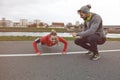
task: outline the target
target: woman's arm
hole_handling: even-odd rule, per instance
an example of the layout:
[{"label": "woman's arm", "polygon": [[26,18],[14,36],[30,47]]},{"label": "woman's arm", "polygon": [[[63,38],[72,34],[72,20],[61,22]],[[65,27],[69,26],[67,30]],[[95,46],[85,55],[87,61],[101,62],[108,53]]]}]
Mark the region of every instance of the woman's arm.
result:
[{"label": "woman's arm", "polygon": [[63,39],[62,37],[58,37],[60,42],[62,42],[64,45],[62,52],[63,53],[65,53],[67,49],[68,44],[67,40]]},{"label": "woman's arm", "polygon": [[37,46],[38,43],[40,43],[40,38],[39,38],[35,39],[36,40],[32,43],[33,45],[33,49],[34,47],[35,53],[39,54],[38,53],[40,54],[40,52]]}]

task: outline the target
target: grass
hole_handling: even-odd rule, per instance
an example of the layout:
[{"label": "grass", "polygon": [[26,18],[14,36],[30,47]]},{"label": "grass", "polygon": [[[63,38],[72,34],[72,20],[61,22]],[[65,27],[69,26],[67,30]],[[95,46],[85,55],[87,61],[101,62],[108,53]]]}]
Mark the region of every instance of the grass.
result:
[{"label": "grass", "polygon": [[35,27],[29,28],[16,28],[10,27],[12,28],[6,27],[1,27],[0,30],[0,32],[49,32],[53,29],[57,31],[58,32],[66,32],[68,31],[64,28],[33,28]]},{"label": "grass", "polygon": [[33,40],[37,37],[32,37],[20,36],[0,36],[0,41],[28,41]]},{"label": "grass", "polygon": [[107,38],[107,41],[120,41],[120,38]]},{"label": "grass", "polygon": [[[49,32],[53,29],[57,31],[58,32],[69,32],[64,28],[32,28],[34,27],[30,28],[19,28],[15,27],[17,28],[13,27],[0,27],[0,32]],[[32,41],[37,37],[33,37],[27,36],[29,37],[23,36],[0,36],[0,41]],[[120,41],[120,38],[107,38],[108,41]],[[67,40],[74,40],[74,38],[72,37],[68,38],[70,37],[63,37]],[[68,31],[71,32],[73,31]]]},{"label": "grass", "polygon": [[[36,39],[38,37],[25,36],[0,36],[0,41],[32,41]],[[63,37],[64,39],[69,40],[74,40],[74,38],[72,37]]]},{"label": "grass", "polygon": [[[25,36],[0,36],[0,41],[33,41],[38,37]],[[107,38],[107,41],[120,41],[120,38]],[[75,39],[72,37],[62,37],[65,39],[69,41],[71,41]]]}]

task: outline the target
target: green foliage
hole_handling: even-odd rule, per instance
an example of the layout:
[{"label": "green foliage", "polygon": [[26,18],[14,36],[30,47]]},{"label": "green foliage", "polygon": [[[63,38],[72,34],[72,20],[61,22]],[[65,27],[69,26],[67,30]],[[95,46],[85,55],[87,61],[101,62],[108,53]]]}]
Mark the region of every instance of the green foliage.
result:
[{"label": "green foliage", "polygon": [[[25,36],[0,36],[0,41],[32,41],[36,39],[38,37]],[[120,38],[107,38],[107,41],[120,41]],[[72,37],[71,37],[62,37],[65,39],[69,41],[72,41],[76,39]]]},{"label": "green foliage", "polygon": [[[38,37],[25,36],[0,36],[0,41],[32,41],[36,39]],[[74,40],[74,38],[72,37],[63,37],[64,39],[69,40]]]},{"label": "green foliage", "polygon": [[120,41],[120,38],[107,38],[107,41]]},{"label": "green foliage", "polygon": [[25,36],[0,36],[0,41],[30,41],[35,39],[37,37],[31,37],[27,36],[29,37]]},{"label": "green foliage", "polygon": [[2,27],[1,29],[0,27],[0,32],[49,32],[53,29],[57,31],[58,32],[66,32],[67,30],[63,28],[33,28],[35,27],[27,28],[16,28],[18,27],[14,28],[12,27],[10,28],[6,27]]},{"label": "green foliage", "polygon": [[[57,31],[58,32],[68,32],[65,28],[33,28],[35,27],[27,28],[19,28],[15,27],[17,28],[9,27],[11,28],[7,27],[0,27],[0,32],[49,32],[53,29]],[[26,36],[0,36],[0,41],[32,41],[37,37]],[[107,38],[108,41],[120,41],[120,38]],[[72,37],[63,37],[67,40],[74,40],[74,38]],[[69,32],[73,32],[74,31],[69,31]],[[76,30],[76,32],[77,32],[77,31]]]}]

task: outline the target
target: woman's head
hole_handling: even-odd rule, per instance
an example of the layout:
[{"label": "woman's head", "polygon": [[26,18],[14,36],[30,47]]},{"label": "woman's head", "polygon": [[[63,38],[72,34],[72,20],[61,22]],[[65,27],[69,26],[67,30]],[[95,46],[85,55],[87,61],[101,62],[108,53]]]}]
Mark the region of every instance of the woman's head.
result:
[{"label": "woman's head", "polygon": [[51,31],[50,35],[55,36],[57,36],[57,32],[55,30],[51,30]]},{"label": "woman's head", "polygon": [[58,42],[58,38],[57,33],[55,30],[51,30],[50,37],[50,41],[53,43],[57,43]]}]

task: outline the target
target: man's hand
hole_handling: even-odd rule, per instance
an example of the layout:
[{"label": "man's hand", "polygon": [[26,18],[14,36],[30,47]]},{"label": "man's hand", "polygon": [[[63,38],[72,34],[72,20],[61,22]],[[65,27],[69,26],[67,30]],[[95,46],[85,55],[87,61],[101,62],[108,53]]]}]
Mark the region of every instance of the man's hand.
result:
[{"label": "man's hand", "polygon": [[71,36],[76,37],[77,33],[76,34],[75,32],[71,34],[73,35]]},{"label": "man's hand", "polygon": [[79,39],[83,38],[81,36],[77,36],[77,33],[72,33],[72,36],[76,38],[81,38]]},{"label": "man's hand", "polygon": [[83,37],[79,36],[74,37],[77,38],[81,39]]}]

